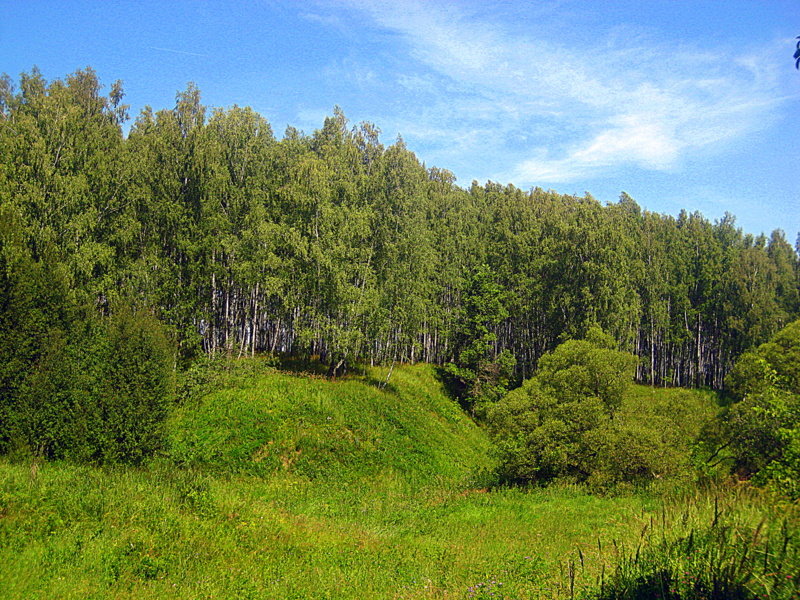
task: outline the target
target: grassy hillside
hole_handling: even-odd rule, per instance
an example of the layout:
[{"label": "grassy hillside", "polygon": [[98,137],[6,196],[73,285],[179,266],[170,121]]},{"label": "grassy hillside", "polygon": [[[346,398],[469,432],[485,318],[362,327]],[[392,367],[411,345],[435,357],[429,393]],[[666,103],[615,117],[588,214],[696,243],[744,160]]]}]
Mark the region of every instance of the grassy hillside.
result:
[{"label": "grassy hillside", "polygon": [[188,403],[176,412],[169,424],[171,457],[181,465],[218,473],[234,473],[267,476],[286,473],[317,479],[349,480],[366,477],[397,478],[422,484],[441,479],[449,483],[465,481],[472,473],[488,467],[488,441],[484,433],[444,394],[431,366],[422,364],[394,369],[388,383],[383,369],[372,369],[368,375],[335,380],[287,374],[268,369],[266,374],[245,379],[239,387],[229,387]]},{"label": "grassy hillside", "polygon": [[[337,381],[279,372],[255,361],[242,374],[230,376],[219,390],[186,402],[170,417],[168,454],[141,469],[100,469],[59,463],[25,464],[0,463],[0,598],[488,598],[569,597],[570,571],[577,585],[594,585],[603,569],[612,570],[614,540],[632,547],[658,509],[658,502],[644,495],[596,498],[575,487],[486,490],[480,487],[480,473],[490,466],[487,457],[489,443],[484,434],[443,392],[430,366],[397,367],[384,390],[385,370]],[[628,409],[657,410],[658,402],[649,388],[635,389]],[[575,567],[578,548],[583,566]]]}]

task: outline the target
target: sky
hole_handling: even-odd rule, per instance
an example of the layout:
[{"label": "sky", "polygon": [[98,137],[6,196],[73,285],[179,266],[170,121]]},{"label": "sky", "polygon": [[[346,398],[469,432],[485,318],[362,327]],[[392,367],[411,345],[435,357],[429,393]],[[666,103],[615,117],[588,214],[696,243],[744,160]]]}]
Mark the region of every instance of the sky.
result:
[{"label": "sky", "polygon": [[781,228],[793,244],[800,232],[800,75],[791,59],[800,30],[800,0],[622,0],[618,1],[354,0],[167,2],[0,0],[0,70],[15,79],[36,65],[50,81],[91,65],[107,88],[121,78],[132,118],[147,104],[156,109],[173,107],[176,93],[195,81],[207,106],[250,106],[269,120],[279,138],[288,124],[311,134],[338,104],[353,124],[367,121],[379,127],[383,144],[390,145],[400,136],[422,162],[452,171],[463,188],[489,180],[526,189],[536,186],[569,194],[589,193],[602,202],[615,202],[624,190],[646,210],[675,215],[682,209],[701,212],[712,221],[732,212],[743,231],[755,234]]}]

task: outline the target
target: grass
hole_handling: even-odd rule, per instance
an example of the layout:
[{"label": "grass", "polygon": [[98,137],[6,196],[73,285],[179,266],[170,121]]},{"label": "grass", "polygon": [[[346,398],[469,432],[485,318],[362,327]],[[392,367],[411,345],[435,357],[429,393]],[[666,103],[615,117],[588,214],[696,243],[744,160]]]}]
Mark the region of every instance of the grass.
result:
[{"label": "grass", "polygon": [[[617,566],[626,564],[626,552],[608,549],[642,543],[642,528],[660,515],[660,503],[647,493],[597,497],[575,486],[485,490],[485,474],[491,467],[489,443],[483,431],[446,396],[429,365],[396,367],[385,389],[386,370],[376,369],[337,381],[280,372],[263,361],[250,360],[206,395],[195,395],[176,408],[169,422],[169,445],[164,455],[143,468],[98,468],[60,463],[30,464],[0,462],[0,598],[420,598],[566,598],[595,589],[602,575],[610,586]],[[636,389],[630,402],[656,410],[647,389]],[[763,511],[754,499],[747,513],[754,519]]]},{"label": "grass", "polygon": [[640,499],[598,499],[569,488],[531,491],[457,492],[435,487],[415,490],[410,482],[395,478],[351,482],[341,485],[280,474],[267,480],[251,475],[224,477],[189,471],[171,471],[164,465],[144,470],[106,470],[45,463],[34,476],[28,466],[3,464],[0,470],[3,513],[0,541],[0,590],[5,598],[467,598],[469,588],[495,580],[512,597],[529,597],[552,585],[548,575],[586,536],[616,537],[626,533],[630,519],[642,509]]},{"label": "grass", "polygon": [[263,375],[246,378],[242,387],[229,387],[209,394],[178,409],[168,425],[170,458],[182,465],[219,473],[235,473],[268,476],[283,473],[340,481],[373,476],[394,476],[426,483],[439,479],[449,484],[467,479],[471,473],[490,468],[487,437],[442,391],[430,365],[416,365],[394,370],[389,384],[382,388],[379,382],[385,379],[381,369],[373,369],[368,375],[335,380],[286,374],[267,367]]},{"label": "grass", "polygon": [[582,597],[597,600],[640,600],[656,598],[667,600],[751,600],[766,599],[787,600],[800,598],[800,547],[796,542],[800,529],[800,514],[794,504],[757,488],[730,485],[723,488],[703,489],[673,502],[645,524],[637,542],[625,548],[615,547],[614,567],[607,579],[585,583]]}]

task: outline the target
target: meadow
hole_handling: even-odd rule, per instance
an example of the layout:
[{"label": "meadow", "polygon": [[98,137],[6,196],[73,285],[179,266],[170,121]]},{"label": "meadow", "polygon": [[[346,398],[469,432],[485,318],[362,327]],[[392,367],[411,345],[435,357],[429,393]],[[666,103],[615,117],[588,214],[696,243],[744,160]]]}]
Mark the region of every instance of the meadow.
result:
[{"label": "meadow", "polygon": [[[166,424],[168,442],[158,457],[139,467],[101,466],[3,459],[0,463],[0,595],[4,598],[548,598],[600,597],[604,598],[794,598],[793,578],[800,575],[793,537],[796,528],[795,508],[748,486],[681,481],[659,482],[647,489],[623,488],[600,494],[562,481],[547,487],[493,487],[492,453],[486,433],[447,396],[431,365],[396,366],[387,382],[387,369],[372,369],[336,380],[275,368],[268,360],[242,359],[234,370],[196,371]],[[697,402],[711,407],[709,393],[632,386],[626,397],[623,414],[658,412],[658,398],[668,405],[670,394],[694,394]],[[713,585],[727,576],[743,594],[714,595]]]},{"label": "meadow", "polygon": [[279,139],[268,119],[248,106],[205,107],[199,87],[190,82],[170,106],[129,113],[120,79],[106,89],[91,66],[50,81],[36,66],[16,80],[0,75],[0,598],[524,598],[761,600],[794,598],[800,563],[796,556],[797,510],[786,498],[800,499],[800,259],[782,229],[756,236],[739,228],[730,212],[713,222],[690,207],[674,216],[646,210],[624,191],[616,202],[493,181],[461,187],[453,172],[419,159],[400,137],[384,146],[377,124],[350,122],[339,106],[310,134],[290,126]]}]

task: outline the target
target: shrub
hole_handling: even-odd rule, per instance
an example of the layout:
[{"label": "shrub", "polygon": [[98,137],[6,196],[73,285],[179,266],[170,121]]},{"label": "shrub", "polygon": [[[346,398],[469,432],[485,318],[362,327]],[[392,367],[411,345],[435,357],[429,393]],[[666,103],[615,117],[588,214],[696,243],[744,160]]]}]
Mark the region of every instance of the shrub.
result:
[{"label": "shrub", "polygon": [[561,401],[545,391],[537,378],[532,378],[489,409],[487,419],[500,456],[499,474],[503,480],[516,482],[533,481],[548,481],[558,477],[570,476],[579,479],[585,478],[585,434],[599,427],[607,418],[603,403],[597,398]]},{"label": "shrub", "polygon": [[692,463],[694,445],[703,428],[715,419],[718,409],[712,395],[697,391],[656,389],[643,386],[630,387],[636,360],[635,356],[615,350],[613,340],[599,329],[592,329],[585,340],[569,340],[541,358],[537,374],[488,410],[488,423],[499,457],[499,478],[508,482],[548,482],[557,478],[586,483],[593,489],[601,491],[620,484],[642,484],[657,479],[693,476]]},{"label": "shrub", "polygon": [[800,487],[796,482],[800,480],[800,408],[800,321],[796,321],[777,333],[772,340],[745,354],[739,359],[726,380],[726,384],[732,395],[738,402],[731,406],[724,416],[721,444],[728,449],[734,470],[741,476],[752,477],[759,483],[770,485],[795,498],[800,497]]},{"label": "shrub", "polygon": [[68,329],[74,317],[68,298],[67,286],[61,271],[51,263],[47,256],[35,261],[28,252],[0,237],[0,358],[0,452],[24,451],[33,437],[37,439],[36,447],[47,443],[45,432],[52,426],[57,427],[62,424],[51,422],[49,417],[55,406],[64,401],[63,357],[68,338]]},{"label": "shrub", "polygon": [[558,346],[553,352],[546,354],[539,359],[537,375],[543,386],[559,399],[575,401],[591,397],[600,399],[611,414],[621,405],[623,393],[633,379],[637,362],[637,358],[632,354],[615,350],[616,345],[613,339],[596,326],[589,330],[585,340],[569,340]]},{"label": "shrub", "polygon": [[166,418],[174,387],[172,363],[174,351],[160,323],[150,314],[142,311],[136,312],[127,307],[122,307],[106,321],[99,346],[103,353],[98,359],[101,377],[93,386],[96,390],[97,415],[103,427],[103,434],[97,437],[96,453],[103,461],[137,463],[161,448],[164,436],[162,425]]},{"label": "shrub", "polygon": [[796,395],[800,394],[800,319],[781,330],[768,342],[749,352],[742,355],[726,378],[726,386],[736,400],[741,400],[748,396],[764,393],[771,389],[778,389]]},{"label": "shrub", "polygon": [[156,318],[144,311],[136,311],[124,305],[116,306],[109,316],[100,316],[94,306],[79,310],[71,300],[65,280],[56,264],[45,258],[36,261],[25,249],[0,243],[0,367],[0,454],[18,453],[86,461],[137,463],[160,447],[162,437],[161,428],[172,392],[172,346]]}]

